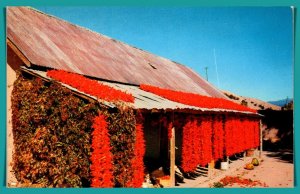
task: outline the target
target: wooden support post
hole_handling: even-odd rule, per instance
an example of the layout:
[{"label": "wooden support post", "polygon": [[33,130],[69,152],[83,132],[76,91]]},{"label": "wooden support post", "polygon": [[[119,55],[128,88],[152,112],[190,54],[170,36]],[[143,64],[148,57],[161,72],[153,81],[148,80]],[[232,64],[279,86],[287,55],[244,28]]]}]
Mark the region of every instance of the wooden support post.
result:
[{"label": "wooden support post", "polygon": [[215,167],[215,162],[213,159],[208,165],[208,177],[211,178],[213,174]]},{"label": "wooden support post", "polygon": [[171,184],[170,182],[170,187],[175,187],[175,129],[173,126],[172,131],[172,136],[170,140],[170,178]]},{"label": "wooden support post", "polygon": [[260,127],[259,125],[260,131],[260,145],[259,158],[262,158],[263,145],[262,130],[262,122],[260,119]]},{"label": "wooden support post", "polygon": [[212,169],[216,168],[215,167],[215,161],[213,159],[209,164],[209,168]]}]

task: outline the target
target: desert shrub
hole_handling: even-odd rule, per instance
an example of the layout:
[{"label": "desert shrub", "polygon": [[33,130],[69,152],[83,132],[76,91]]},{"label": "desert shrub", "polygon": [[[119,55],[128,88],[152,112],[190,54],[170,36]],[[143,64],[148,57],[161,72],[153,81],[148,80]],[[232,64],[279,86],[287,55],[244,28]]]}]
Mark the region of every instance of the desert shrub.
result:
[{"label": "desert shrub", "polygon": [[13,156],[13,169],[17,180],[21,183],[25,183],[39,184],[44,187],[81,187],[90,185],[90,172],[89,168],[90,164],[89,160],[91,152],[91,127],[93,119],[97,113],[98,106],[94,103],[85,101],[75,96],[67,89],[58,84],[51,82],[45,82],[38,78],[27,78],[20,74],[14,85],[12,96],[12,117],[13,131],[15,150]]}]

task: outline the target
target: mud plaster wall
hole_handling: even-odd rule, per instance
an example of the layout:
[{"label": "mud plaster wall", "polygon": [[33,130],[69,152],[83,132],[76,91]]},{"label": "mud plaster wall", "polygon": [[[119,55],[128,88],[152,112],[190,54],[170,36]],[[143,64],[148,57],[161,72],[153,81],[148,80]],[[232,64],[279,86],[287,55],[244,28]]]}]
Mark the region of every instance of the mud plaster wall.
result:
[{"label": "mud plaster wall", "polygon": [[12,122],[11,117],[12,119],[11,102],[11,95],[13,88],[13,84],[16,79],[16,70],[18,70],[23,63],[20,59],[10,48],[11,47],[7,47],[7,55],[6,78],[7,82],[6,85],[7,99],[6,106],[7,112],[7,119],[6,144],[6,186],[9,187],[13,186],[17,184],[17,181],[12,171],[12,166],[11,166],[14,147],[13,141],[12,126]]}]

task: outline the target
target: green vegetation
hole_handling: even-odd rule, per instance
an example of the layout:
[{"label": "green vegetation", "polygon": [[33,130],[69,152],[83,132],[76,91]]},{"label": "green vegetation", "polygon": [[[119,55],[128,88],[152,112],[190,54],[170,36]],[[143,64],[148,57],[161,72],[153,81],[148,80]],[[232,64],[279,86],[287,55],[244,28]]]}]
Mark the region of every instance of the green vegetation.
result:
[{"label": "green vegetation", "polygon": [[213,188],[224,188],[224,185],[220,182],[214,182],[213,184]]}]

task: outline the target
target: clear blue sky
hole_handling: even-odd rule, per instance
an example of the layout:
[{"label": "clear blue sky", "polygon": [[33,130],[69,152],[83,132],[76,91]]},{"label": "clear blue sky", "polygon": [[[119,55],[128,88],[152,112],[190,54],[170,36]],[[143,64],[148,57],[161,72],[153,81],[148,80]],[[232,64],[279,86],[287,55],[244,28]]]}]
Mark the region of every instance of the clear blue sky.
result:
[{"label": "clear blue sky", "polygon": [[266,101],[284,99],[288,96],[293,98],[293,47],[292,24],[292,13],[290,7],[241,7],[213,8],[195,7],[191,8],[145,7],[34,7],[39,10],[100,33],[158,55],[178,62],[190,67],[205,78],[205,67],[208,67],[208,81],[221,89],[230,91],[240,95],[258,98]]}]

